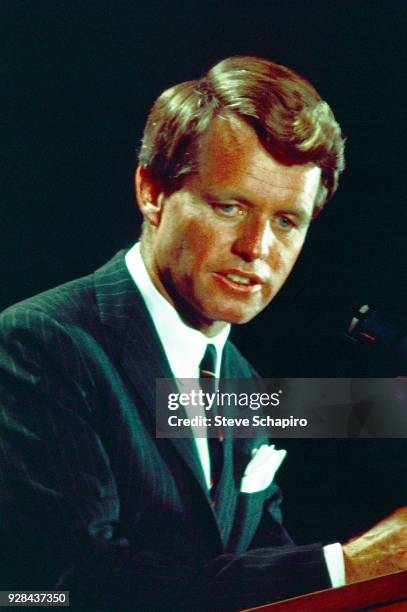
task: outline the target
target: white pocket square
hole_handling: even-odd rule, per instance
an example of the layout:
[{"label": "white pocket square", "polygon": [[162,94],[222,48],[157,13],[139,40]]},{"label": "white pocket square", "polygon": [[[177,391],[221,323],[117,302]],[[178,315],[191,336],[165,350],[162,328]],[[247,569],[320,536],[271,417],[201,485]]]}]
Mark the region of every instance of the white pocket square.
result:
[{"label": "white pocket square", "polygon": [[277,471],[284,459],[287,453],[285,449],[276,450],[274,445],[263,445],[256,449],[252,449],[252,458],[247,466],[242,479],[240,492],[245,493],[253,493],[261,491],[267,488],[271,483]]}]

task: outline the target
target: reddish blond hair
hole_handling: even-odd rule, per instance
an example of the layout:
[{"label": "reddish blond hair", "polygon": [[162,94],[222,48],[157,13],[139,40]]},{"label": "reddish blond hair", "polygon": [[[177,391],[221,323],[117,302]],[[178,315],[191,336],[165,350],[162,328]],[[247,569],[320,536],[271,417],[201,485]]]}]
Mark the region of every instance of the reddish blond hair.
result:
[{"label": "reddish blond hair", "polygon": [[285,163],[314,163],[321,168],[321,186],[316,205],[316,214],[337,189],[339,176],[344,168],[344,137],[331,109],[309,82],[294,71],[265,59],[248,56],[227,58],[216,64],[200,79],[183,82],[168,89],[161,94],[152,107],[145,128],[138,161],[149,170],[151,177],[159,181],[167,194],[179,189],[188,175],[197,171],[197,142],[216,116],[234,115],[245,121],[255,130],[261,143],[270,154]]}]

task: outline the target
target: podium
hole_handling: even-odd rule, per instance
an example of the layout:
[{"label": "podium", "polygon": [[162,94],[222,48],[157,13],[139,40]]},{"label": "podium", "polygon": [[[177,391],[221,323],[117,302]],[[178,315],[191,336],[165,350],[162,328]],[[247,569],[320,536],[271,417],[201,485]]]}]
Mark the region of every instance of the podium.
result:
[{"label": "podium", "polygon": [[361,612],[365,610],[379,610],[397,612],[407,611],[407,571],[403,571],[365,581],[355,583],[341,587],[328,589],[289,599],[271,604],[263,605],[259,607],[247,609],[243,612],[352,612]]}]

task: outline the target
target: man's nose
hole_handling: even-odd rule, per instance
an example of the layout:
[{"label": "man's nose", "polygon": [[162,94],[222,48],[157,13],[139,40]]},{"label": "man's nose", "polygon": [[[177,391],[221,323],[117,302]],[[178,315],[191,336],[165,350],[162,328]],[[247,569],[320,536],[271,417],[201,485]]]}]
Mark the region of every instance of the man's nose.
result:
[{"label": "man's nose", "polygon": [[249,221],[239,228],[239,234],[234,243],[232,249],[233,253],[238,255],[247,262],[259,259],[267,259],[275,237],[272,230],[269,219],[256,218]]}]

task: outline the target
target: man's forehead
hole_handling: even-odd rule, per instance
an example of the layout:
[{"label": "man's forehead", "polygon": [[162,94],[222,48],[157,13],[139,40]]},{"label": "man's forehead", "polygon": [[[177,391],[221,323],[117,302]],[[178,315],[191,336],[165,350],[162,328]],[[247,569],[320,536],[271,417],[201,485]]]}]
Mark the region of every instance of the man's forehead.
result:
[{"label": "man's forehead", "polygon": [[290,176],[296,185],[300,174],[304,179],[304,189],[313,191],[316,184],[320,183],[321,172],[319,167],[312,163],[302,164],[283,164],[272,156],[264,147],[260,141],[254,129],[246,122],[233,115],[218,116],[212,123],[208,130],[200,139],[198,151],[198,174],[203,178],[211,177],[211,180],[219,186],[227,186],[230,182],[239,177],[259,183],[267,184],[272,183],[275,188],[290,189]]},{"label": "man's forehead", "polygon": [[215,163],[222,167],[226,161],[225,154],[228,161],[237,160],[242,159],[242,154],[246,150],[261,146],[256,133],[246,122],[233,115],[229,114],[224,116],[220,115],[213,120],[205,134],[200,137],[198,145],[198,160],[200,164]]}]

